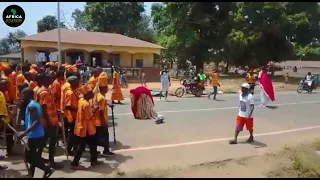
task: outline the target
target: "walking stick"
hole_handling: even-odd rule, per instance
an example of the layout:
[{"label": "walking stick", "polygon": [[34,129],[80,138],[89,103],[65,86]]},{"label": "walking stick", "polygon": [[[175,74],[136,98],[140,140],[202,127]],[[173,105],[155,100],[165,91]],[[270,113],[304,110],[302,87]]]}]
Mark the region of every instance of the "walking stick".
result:
[{"label": "walking stick", "polygon": [[[13,131],[16,136],[18,133],[10,124],[3,119],[3,117],[7,116],[6,115],[0,114],[0,118],[4,123],[4,127],[6,127],[6,125]],[[31,172],[30,171],[29,164],[28,166],[27,160],[25,155],[24,157],[24,162],[29,175],[30,175]],[[22,142],[25,148],[25,150],[29,151],[29,148],[26,142],[22,139],[20,141]]]},{"label": "walking stick", "polygon": [[58,110],[59,114],[60,112],[60,118],[61,124],[62,128],[61,126],[63,139],[65,153],[67,158],[67,160],[69,160],[68,155],[67,148],[67,144],[65,132],[65,129],[63,117],[64,112],[62,110]]},{"label": "walking stick", "polygon": [[112,105],[110,106],[112,113],[112,119],[113,131],[114,143],[116,146],[116,135],[115,128],[114,115],[114,105]]}]

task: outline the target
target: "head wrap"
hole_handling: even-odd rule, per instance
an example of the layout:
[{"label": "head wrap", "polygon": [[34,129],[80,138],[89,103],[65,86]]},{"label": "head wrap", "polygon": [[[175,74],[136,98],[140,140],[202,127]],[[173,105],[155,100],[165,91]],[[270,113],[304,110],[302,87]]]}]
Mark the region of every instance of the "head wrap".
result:
[{"label": "head wrap", "polygon": [[92,91],[90,87],[86,85],[82,85],[84,86],[81,86],[78,90],[83,96]]},{"label": "head wrap", "polygon": [[0,69],[3,71],[5,71],[9,69],[10,67],[11,66],[7,63],[1,63],[0,65]]},{"label": "head wrap", "polygon": [[104,87],[108,86],[108,77],[106,72],[102,72],[98,77],[98,83],[100,87]]}]

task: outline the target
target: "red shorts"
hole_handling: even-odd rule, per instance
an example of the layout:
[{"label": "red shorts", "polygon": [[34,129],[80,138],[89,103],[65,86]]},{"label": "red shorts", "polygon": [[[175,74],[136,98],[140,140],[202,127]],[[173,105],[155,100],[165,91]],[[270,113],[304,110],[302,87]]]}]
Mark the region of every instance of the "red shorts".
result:
[{"label": "red shorts", "polygon": [[244,126],[245,125],[246,125],[246,129],[249,130],[253,130],[253,118],[246,118],[238,116],[237,115],[237,119],[236,130],[238,131],[242,131]]}]

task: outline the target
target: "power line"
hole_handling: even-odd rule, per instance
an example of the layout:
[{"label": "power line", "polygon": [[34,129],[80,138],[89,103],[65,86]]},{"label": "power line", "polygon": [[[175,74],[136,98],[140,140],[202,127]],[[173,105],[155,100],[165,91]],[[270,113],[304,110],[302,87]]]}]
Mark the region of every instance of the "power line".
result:
[{"label": "power line", "polygon": [[65,16],[65,14],[62,10],[62,15],[64,19],[64,21],[68,24],[70,28],[74,30],[73,26],[68,22]]}]

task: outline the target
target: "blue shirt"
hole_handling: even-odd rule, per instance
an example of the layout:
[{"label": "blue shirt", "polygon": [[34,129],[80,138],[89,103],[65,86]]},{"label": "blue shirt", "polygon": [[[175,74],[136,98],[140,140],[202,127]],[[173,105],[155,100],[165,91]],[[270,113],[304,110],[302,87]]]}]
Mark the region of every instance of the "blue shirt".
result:
[{"label": "blue shirt", "polygon": [[32,126],[32,123],[31,116],[29,108],[30,106],[34,106],[36,109],[39,116],[39,122],[38,126],[36,126],[34,130],[27,134],[26,136],[28,139],[44,137],[44,130],[41,119],[42,119],[42,109],[39,103],[34,100],[31,100],[29,104],[27,105],[25,113],[25,128],[28,129]]}]

